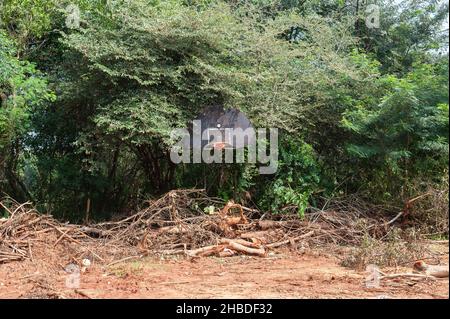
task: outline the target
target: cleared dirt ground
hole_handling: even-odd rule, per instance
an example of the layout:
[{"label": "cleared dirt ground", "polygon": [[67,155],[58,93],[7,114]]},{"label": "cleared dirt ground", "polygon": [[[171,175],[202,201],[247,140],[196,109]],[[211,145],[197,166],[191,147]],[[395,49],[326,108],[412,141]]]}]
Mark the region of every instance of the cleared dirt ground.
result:
[{"label": "cleared dirt ground", "polygon": [[[67,274],[64,270],[64,265],[51,266],[43,263],[27,261],[9,263],[0,266],[0,298],[422,298],[449,298],[449,279],[431,280],[427,279],[417,282],[404,278],[386,281],[382,280],[379,288],[367,288],[365,284],[367,273],[340,266],[337,258],[315,252],[302,255],[285,251],[274,256],[265,258],[242,256],[220,258],[212,257],[189,260],[182,258],[170,258],[146,257],[142,259],[127,261],[107,267],[93,263],[89,269],[81,274],[79,289],[70,289],[66,287]],[[403,268],[386,268],[381,270],[388,273],[410,272],[411,268],[407,265]],[[448,255],[440,257],[443,264],[448,264]]]}]

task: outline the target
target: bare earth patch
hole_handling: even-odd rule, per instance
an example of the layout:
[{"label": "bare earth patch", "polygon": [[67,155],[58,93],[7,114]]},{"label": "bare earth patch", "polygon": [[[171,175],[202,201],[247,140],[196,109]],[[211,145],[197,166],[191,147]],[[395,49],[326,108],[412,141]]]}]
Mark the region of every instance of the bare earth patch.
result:
[{"label": "bare earth patch", "polygon": [[[27,204],[17,204],[8,210],[11,216],[0,223],[0,298],[249,298],[449,298],[448,278],[440,279],[420,274],[411,274],[413,263],[420,258],[429,264],[448,265],[449,248],[447,240],[436,241],[398,236],[382,241],[379,237],[397,233],[392,223],[363,218],[358,215],[333,211],[322,211],[310,215],[307,221],[296,217],[277,220],[263,220],[263,216],[251,218],[255,212],[231,201],[213,214],[203,214],[197,204],[212,200],[199,190],[179,190],[170,192],[135,214],[120,220],[86,226],[62,223],[50,216],[40,214]],[[343,266],[362,267],[370,263],[399,266],[380,268],[383,279],[374,288],[367,285],[368,272]],[[364,235],[374,231],[370,235],[373,240],[368,242]]]},{"label": "bare earth patch", "polygon": [[[412,281],[401,277],[396,280],[382,281],[379,288],[367,288],[365,284],[367,273],[340,266],[337,258],[315,253],[296,254],[287,250],[272,257],[266,258],[243,256],[221,258],[215,257],[188,259],[179,257],[167,259],[152,257],[128,261],[108,267],[95,263],[85,272],[81,274],[79,289],[71,289],[66,287],[67,274],[62,266],[53,266],[36,261],[32,262],[28,260],[0,265],[0,298],[422,298],[449,298],[449,279]],[[411,272],[411,267],[384,268],[382,272]],[[448,265],[448,254],[441,257],[441,262]]]}]

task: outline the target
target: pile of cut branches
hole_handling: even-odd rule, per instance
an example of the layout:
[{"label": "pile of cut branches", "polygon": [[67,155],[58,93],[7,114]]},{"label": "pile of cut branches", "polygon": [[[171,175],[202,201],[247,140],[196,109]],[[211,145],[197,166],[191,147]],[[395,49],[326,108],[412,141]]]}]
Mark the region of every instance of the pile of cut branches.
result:
[{"label": "pile of cut branches", "polygon": [[129,217],[119,221],[95,225],[103,235],[107,235],[112,242],[125,242],[137,246],[143,251],[149,251],[170,254],[184,253],[189,256],[207,256],[211,255],[224,256],[230,256],[239,253],[262,256],[266,255],[269,248],[276,247],[294,242],[304,235],[304,229],[293,230],[282,226],[288,226],[288,222],[280,221],[267,221],[255,220],[250,218],[257,211],[242,206],[232,201],[225,203],[220,199],[208,197],[203,190],[190,189],[171,191],[156,201],[150,202],[148,207]]},{"label": "pile of cut branches", "polygon": [[[95,251],[99,251],[97,247],[104,246],[105,242],[100,242],[87,234],[86,227],[67,223],[62,223],[56,220],[50,215],[39,214],[30,202],[20,204],[9,198],[0,202],[0,207],[6,210],[8,217],[0,219],[0,263],[30,259],[36,256],[35,249],[38,248],[39,253],[46,255],[46,257],[55,257],[55,260],[61,260],[61,252],[58,251],[58,245],[65,245],[59,250],[64,250],[64,255],[68,254],[67,250],[71,250],[67,259],[76,260],[88,256],[92,259],[105,260]],[[109,255],[105,251],[105,255]]]},{"label": "pile of cut branches", "polygon": [[8,261],[21,260],[25,258],[32,258],[31,243],[36,237],[38,235],[49,231],[56,225],[50,216],[38,214],[30,205],[30,203],[19,204],[10,200],[12,205],[8,207],[0,201],[0,205],[8,212],[8,218],[2,218],[0,222],[0,263]]},{"label": "pile of cut branches", "polygon": [[71,252],[73,260],[88,256],[104,261],[131,254],[138,255],[153,253],[178,254],[194,257],[215,255],[220,256],[231,256],[237,254],[246,254],[260,256],[267,256],[269,250],[286,245],[294,246],[306,240],[315,244],[332,243],[337,244],[358,245],[367,234],[379,239],[386,234],[396,218],[390,220],[382,214],[375,214],[373,218],[364,212],[375,208],[360,207],[361,203],[347,200],[330,202],[327,209],[309,211],[303,220],[292,214],[262,214],[258,211],[230,201],[226,203],[221,199],[208,197],[204,190],[194,189],[170,191],[159,199],[145,202],[146,207],[132,215],[120,220],[83,226],[59,222],[48,215],[41,215],[29,203],[19,204],[9,199],[0,202],[1,207],[6,210],[8,218],[0,219],[0,263],[28,258],[33,259],[33,243],[45,243],[55,248],[58,244],[75,245]]}]

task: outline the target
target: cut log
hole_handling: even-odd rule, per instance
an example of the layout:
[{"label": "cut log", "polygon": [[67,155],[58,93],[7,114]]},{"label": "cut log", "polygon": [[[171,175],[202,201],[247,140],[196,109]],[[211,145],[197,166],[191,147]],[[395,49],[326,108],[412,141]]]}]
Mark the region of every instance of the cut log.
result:
[{"label": "cut log", "polygon": [[438,278],[448,278],[449,276],[449,266],[447,265],[429,265],[424,262],[424,261],[418,261],[414,263],[413,268],[415,271],[424,272],[426,275],[431,276]]},{"label": "cut log", "polygon": [[258,248],[260,249],[255,248],[251,248],[243,245],[233,240],[227,239],[222,239],[221,242],[227,244],[228,248],[232,249],[236,251],[251,255],[255,255],[263,257],[267,254],[264,248]]},{"label": "cut log", "polygon": [[254,248],[261,248],[261,246],[256,243],[247,241],[242,239],[233,239],[233,240],[226,238],[222,238],[221,241],[221,243],[225,244],[229,244],[232,242],[234,242],[242,245],[247,247]]},{"label": "cut log", "polygon": [[436,266],[426,271],[426,274],[437,278],[448,278],[449,276],[449,271],[448,266]]},{"label": "cut log", "polygon": [[193,250],[186,251],[186,253],[188,256],[195,257],[204,256],[208,256],[212,255],[221,251],[225,248],[225,245],[214,245],[210,246],[207,246],[203,247]]}]

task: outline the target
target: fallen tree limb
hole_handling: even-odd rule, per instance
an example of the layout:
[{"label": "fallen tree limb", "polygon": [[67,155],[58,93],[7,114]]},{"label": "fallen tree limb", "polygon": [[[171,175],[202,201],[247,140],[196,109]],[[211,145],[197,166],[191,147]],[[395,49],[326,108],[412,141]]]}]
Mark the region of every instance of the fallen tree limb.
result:
[{"label": "fallen tree limb", "polygon": [[210,245],[212,246],[207,246],[203,247],[193,250],[186,251],[186,253],[187,255],[192,257],[207,256],[217,253],[223,250],[226,247],[223,245]]},{"label": "fallen tree limb", "polygon": [[245,246],[241,244],[234,240],[227,239],[223,239],[222,238],[221,243],[225,243],[228,247],[229,248],[246,254],[253,255],[261,256],[262,257],[266,255],[266,252],[264,248],[253,248]]},{"label": "fallen tree limb", "polygon": [[68,233],[69,233],[71,229],[67,229],[66,231],[62,233],[62,235],[58,238],[54,244],[54,248],[64,237],[66,237]]},{"label": "fallen tree limb", "polygon": [[449,266],[447,265],[429,265],[422,260],[418,260],[420,261],[415,262],[413,266],[413,269],[417,271],[424,272],[426,275],[431,276],[438,278],[448,278],[449,276]]},{"label": "fallen tree limb", "polygon": [[261,248],[261,246],[255,243],[247,241],[243,239],[234,239],[222,238],[220,242],[228,245],[232,242],[237,243],[244,246],[252,248],[257,248],[257,249]]},{"label": "fallen tree limb", "polygon": [[438,278],[448,278],[449,276],[449,270],[448,268],[446,269],[441,269],[429,270],[425,273],[428,275]]}]

